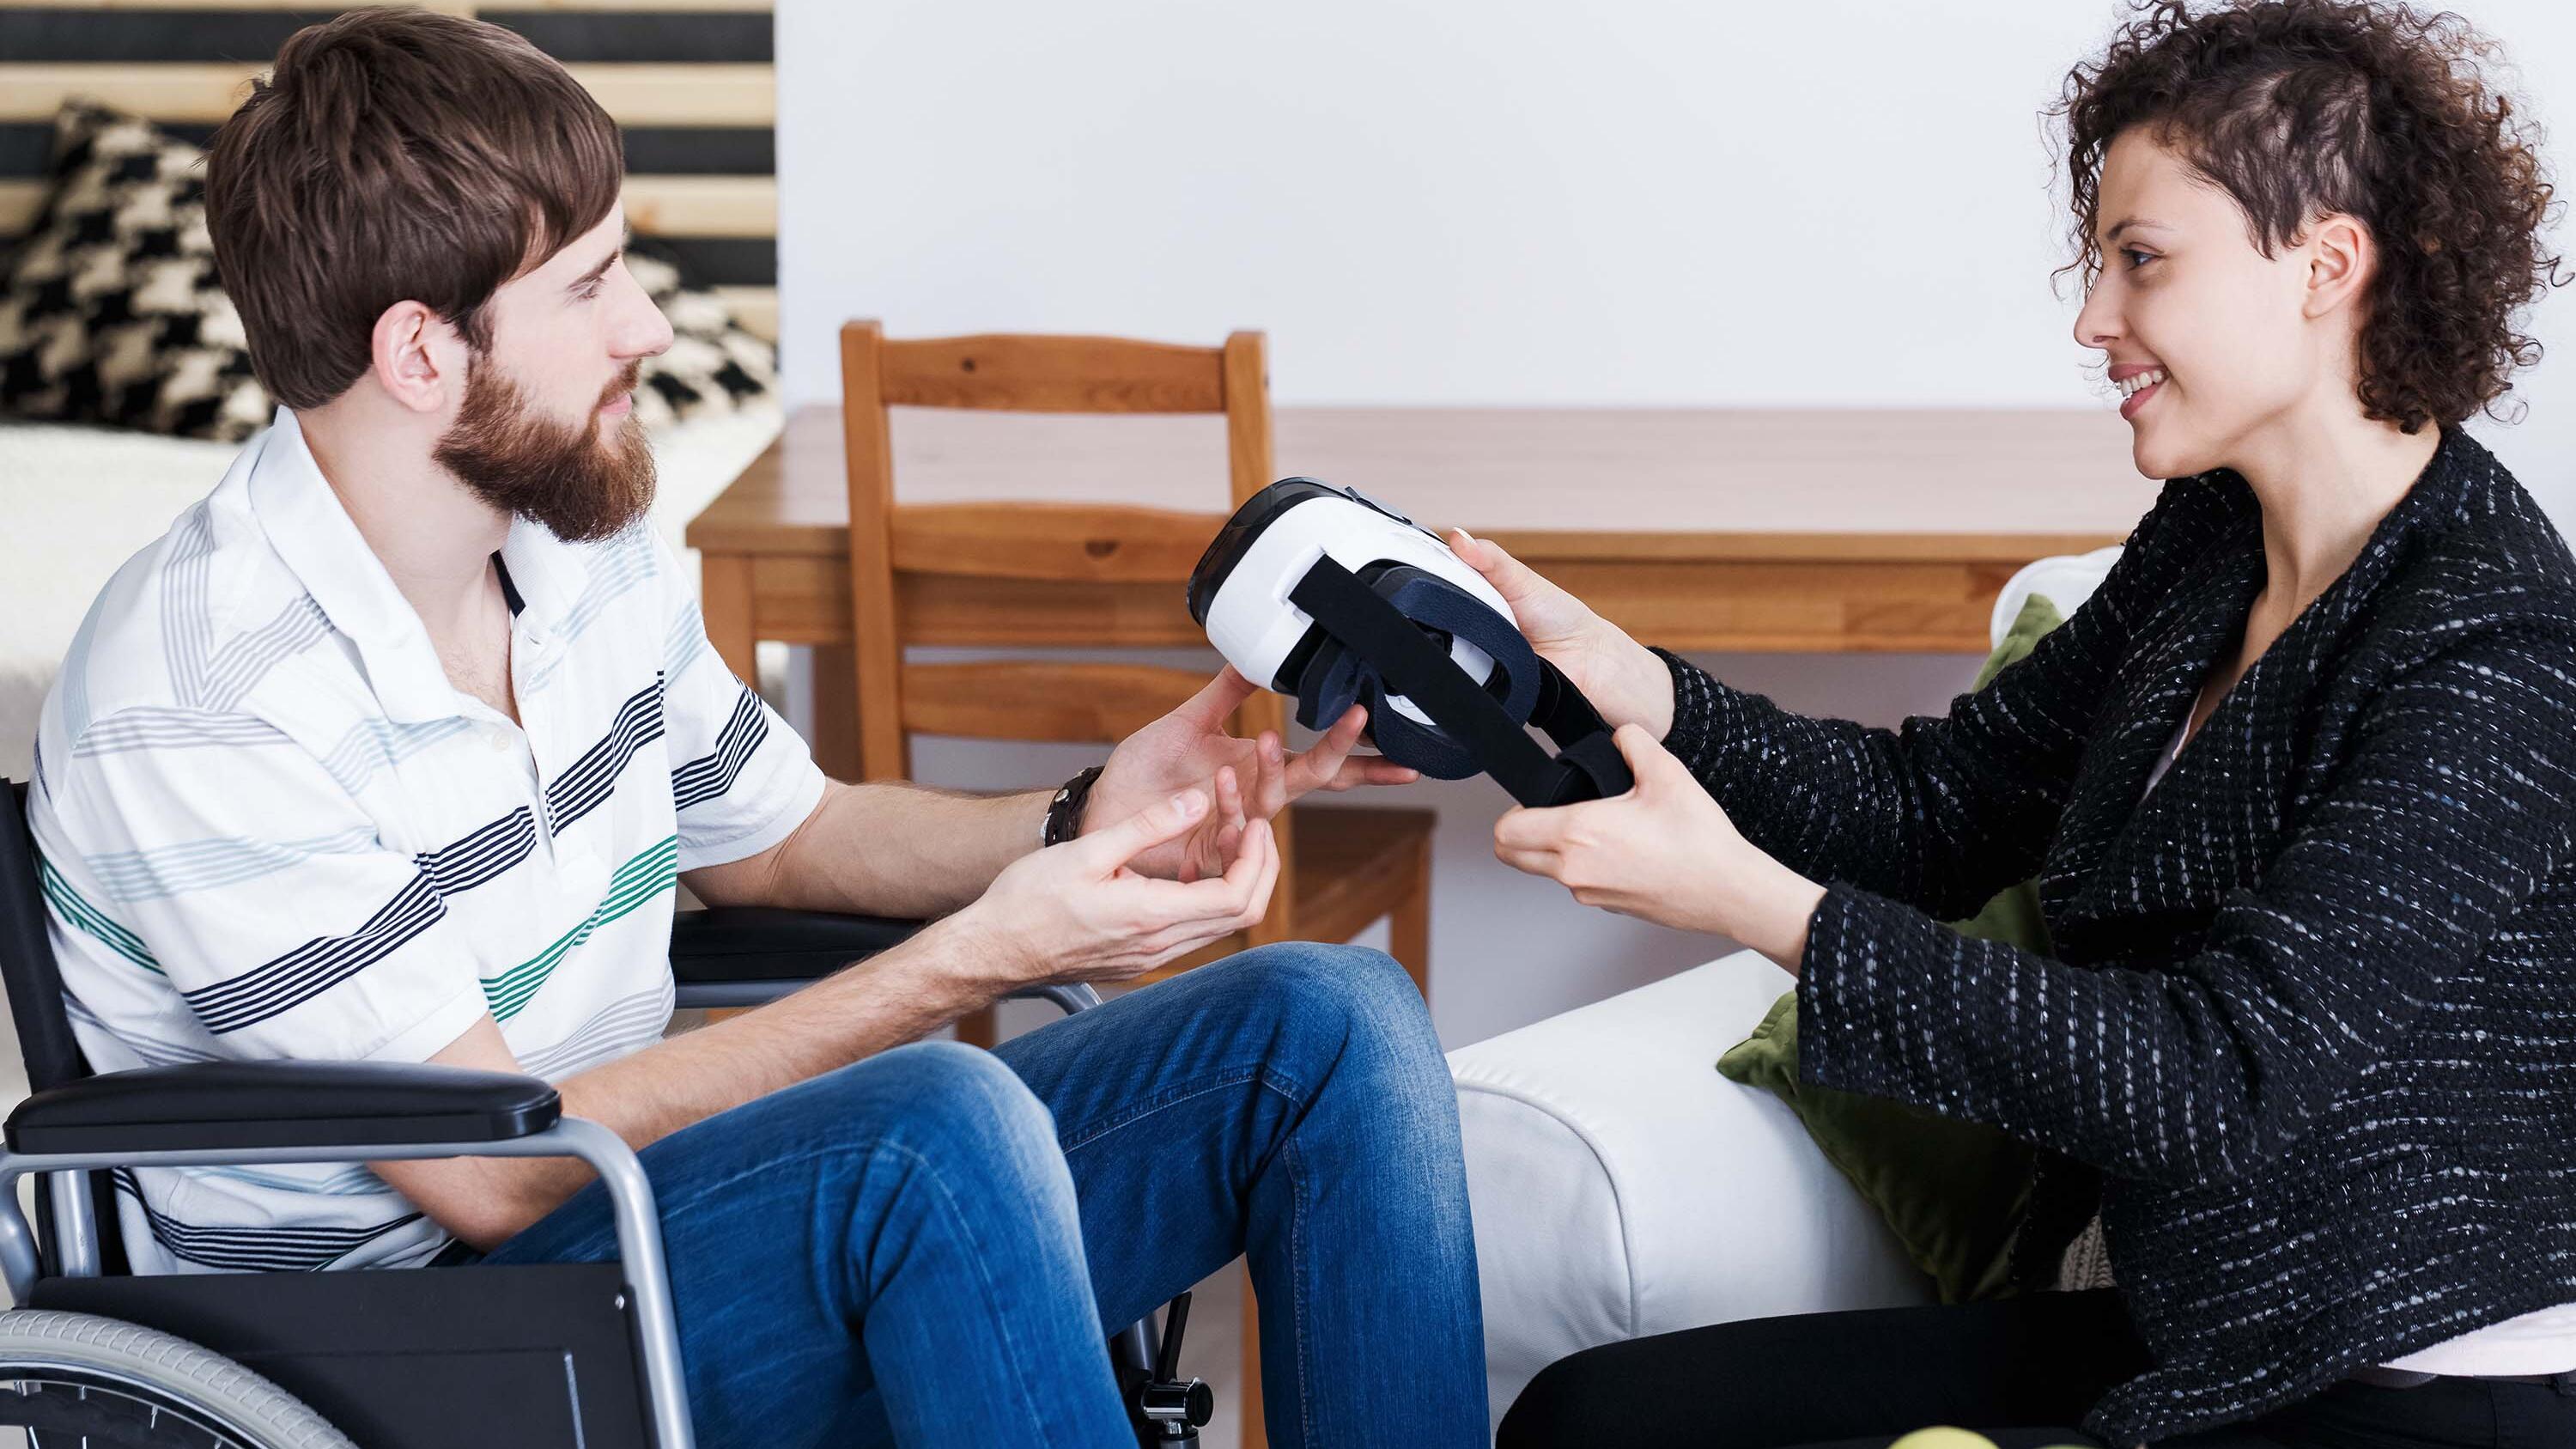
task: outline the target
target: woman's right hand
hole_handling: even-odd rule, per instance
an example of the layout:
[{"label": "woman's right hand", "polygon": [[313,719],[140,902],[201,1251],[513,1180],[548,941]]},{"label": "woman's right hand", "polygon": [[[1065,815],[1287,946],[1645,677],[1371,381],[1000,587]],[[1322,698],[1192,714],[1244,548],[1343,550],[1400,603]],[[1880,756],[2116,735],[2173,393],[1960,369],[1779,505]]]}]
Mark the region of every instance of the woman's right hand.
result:
[{"label": "woman's right hand", "polygon": [[1673,727],[1674,697],[1670,672],[1662,660],[1570,593],[1532,571],[1494,543],[1453,528],[1447,540],[1454,551],[1501,593],[1536,652],[1564,673],[1614,728],[1634,723],[1661,741]]},{"label": "woman's right hand", "polygon": [[1257,923],[1266,911],[1280,867],[1274,834],[1264,818],[1244,821],[1224,873],[1186,882],[1142,875],[1129,864],[1140,855],[1188,835],[1211,806],[1207,791],[1193,787],[1075,839],[1022,856],[1000,872],[985,894],[946,923],[964,935],[963,966],[975,994],[990,1000],[1036,985],[1124,981]]}]

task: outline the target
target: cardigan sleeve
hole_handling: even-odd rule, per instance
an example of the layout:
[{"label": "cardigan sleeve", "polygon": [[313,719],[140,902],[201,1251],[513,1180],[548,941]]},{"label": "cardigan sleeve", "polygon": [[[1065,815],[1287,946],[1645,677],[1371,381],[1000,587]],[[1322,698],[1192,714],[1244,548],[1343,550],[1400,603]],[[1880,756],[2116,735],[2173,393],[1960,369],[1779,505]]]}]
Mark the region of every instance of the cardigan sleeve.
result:
[{"label": "cardigan sleeve", "polygon": [[2393,680],[2358,719],[2335,784],[2254,884],[2225,898],[2197,952],[2156,970],[2076,966],[2000,944],[1966,939],[1915,910],[1836,880],[1812,916],[1799,986],[1802,1079],[1983,1122],[2113,1174],[2183,1185],[2229,1180],[2276,1158],[2465,971],[2475,969],[2501,928],[2558,863],[2576,820],[2576,632],[2557,627],[2494,633],[2450,649]]},{"label": "cardigan sleeve", "polygon": [[2073,615],[1981,690],[1955,698],[1946,717],[1913,716],[1894,729],[1794,714],[1762,695],[1733,689],[1669,652],[1658,650],[1673,674],[1676,715],[1664,742],[1715,797],[1750,843],[1813,879],[1839,878],[1946,918],[1972,916],[1999,890],[2031,876],[2062,813],[2089,731],[2138,619],[2171,587],[2190,543],[2207,533],[2193,479],[2174,480],[2131,535],[2108,577]]}]

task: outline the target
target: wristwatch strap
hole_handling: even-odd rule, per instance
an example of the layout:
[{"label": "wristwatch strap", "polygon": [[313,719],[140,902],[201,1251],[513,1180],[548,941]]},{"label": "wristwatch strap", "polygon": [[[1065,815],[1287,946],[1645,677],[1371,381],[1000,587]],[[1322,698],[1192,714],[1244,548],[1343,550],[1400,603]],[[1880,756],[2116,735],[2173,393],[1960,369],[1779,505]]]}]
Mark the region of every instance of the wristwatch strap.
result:
[{"label": "wristwatch strap", "polygon": [[1102,766],[1092,766],[1080,772],[1058,790],[1050,803],[1041,828],[1041,848],[1069,841],[1078,835],[1084,807],[1091,789],[1102,772]]}]

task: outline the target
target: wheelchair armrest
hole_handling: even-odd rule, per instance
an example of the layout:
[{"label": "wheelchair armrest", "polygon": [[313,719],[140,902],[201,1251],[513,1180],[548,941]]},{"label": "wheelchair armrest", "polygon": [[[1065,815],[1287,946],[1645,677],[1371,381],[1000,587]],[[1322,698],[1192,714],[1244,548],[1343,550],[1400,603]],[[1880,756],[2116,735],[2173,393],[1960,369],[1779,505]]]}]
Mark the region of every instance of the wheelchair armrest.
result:
[{"label": "wheelchair armrest", "polygon": [[815,980],[900,943],[921,929],[922,923],[825,912],[738,906],[679,912],[675,918],[670,951],[671,968],[678,983],[689,984]]},{"label": "wheelchair armrest", "polygon": [[288,1147],[371,1147],[435,1142],[486,1143],[526,1137],[553,1127],[561,1117],[561,1098],[552,1085],[521,1075],[427,1064],[307,1061],[215,1061],[108,1073],[35,1094],[9,1114],[4,1132],[9,1150],[28,1155]]}]

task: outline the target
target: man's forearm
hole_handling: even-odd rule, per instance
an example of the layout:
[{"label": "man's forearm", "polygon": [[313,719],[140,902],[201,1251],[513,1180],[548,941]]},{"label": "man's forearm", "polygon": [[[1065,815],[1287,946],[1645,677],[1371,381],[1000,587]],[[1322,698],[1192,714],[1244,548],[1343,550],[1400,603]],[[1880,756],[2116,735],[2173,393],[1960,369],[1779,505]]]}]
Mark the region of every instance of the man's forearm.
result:
[{"label": "man's forearm", "polygon": [[[990,1002],[990,993],[977,986],[965,955],[976,948],[961,932],[934,925],[908,941],[778,1001],[678,1036],[560,1082],[564,1114],[605,1125],[638,1150],[698,1122],[893,1046],[913,1041]],[[482,1159],[473,1217],[444,1224],[477,1247],[487,1249],[538,1221],[591,1179],[590,1169],[573,1159]]]},{"label": "man's forearm", "polygon": [[1036,848],[1050,793],[1027,792],[996,796],[965,795],[897,782],[832,783],[813,812],[787,840],[757,858],[689,873],[688,885],[710,905],[756,904],[920,920],[945,915],[975,901],[1008,863]]}]

